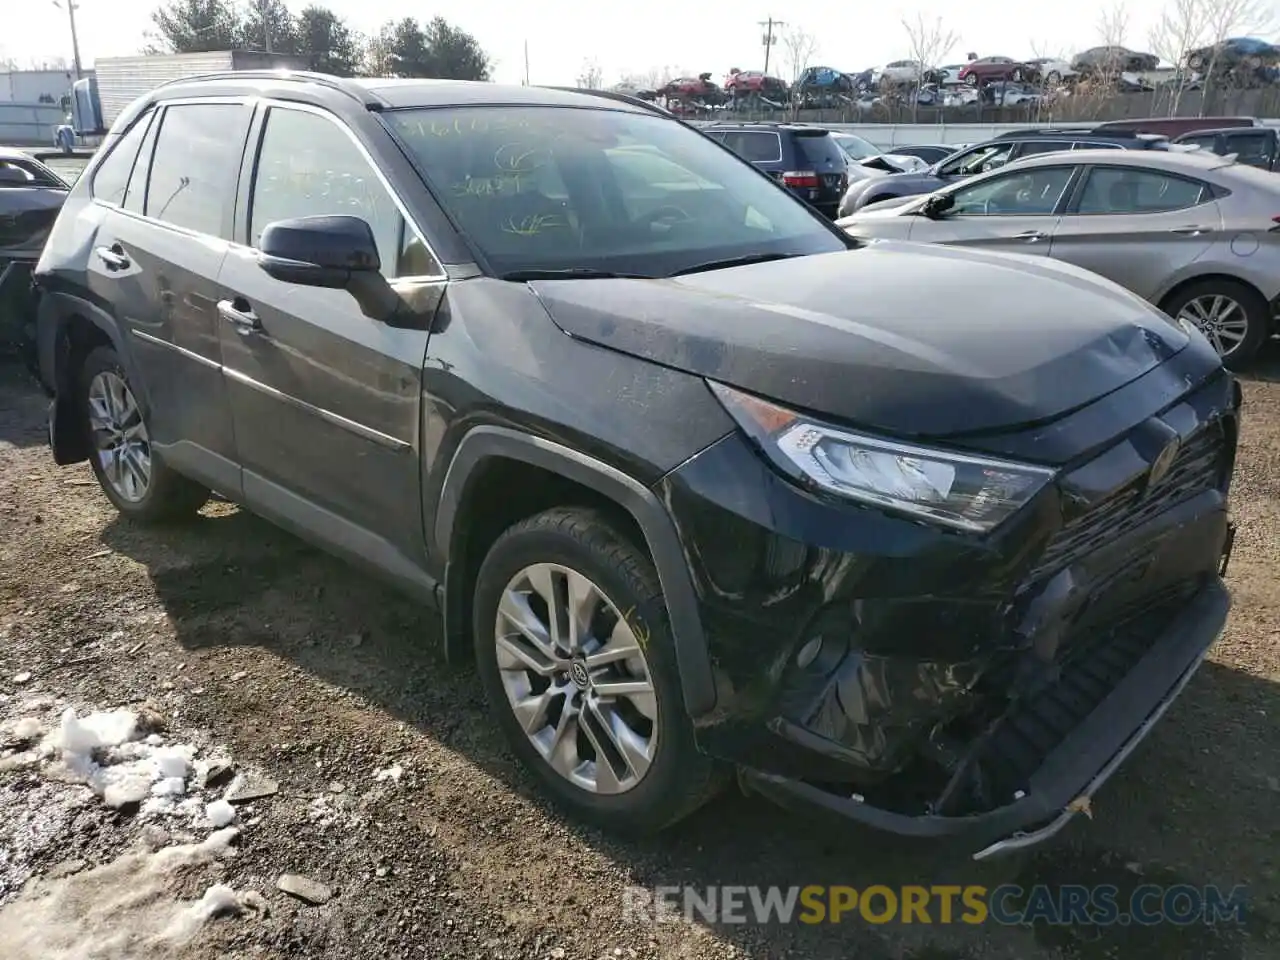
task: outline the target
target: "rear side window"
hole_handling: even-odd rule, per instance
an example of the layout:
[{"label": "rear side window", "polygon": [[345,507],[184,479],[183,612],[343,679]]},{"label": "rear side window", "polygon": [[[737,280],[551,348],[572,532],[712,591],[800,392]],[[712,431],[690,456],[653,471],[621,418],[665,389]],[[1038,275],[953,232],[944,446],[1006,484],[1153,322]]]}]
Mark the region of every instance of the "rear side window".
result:
[{"label": "rear side window", "polygon": [[847,163],[844,154],[830,133],[819,136],[797,135],[795,139],[798,151],[806,162],[806,166],[820,172],[827,172],[846,169]]},{"label": "rear side window", "polygon": [[1078,141],[1073,144],[1072,149],[1081,150],[1104,149],[1124,149],[1121,145],[1113,142],[1097,141]]},{"label": "rear side window", "polygon": [[1067,151],[1071,150],[1073,144],[1069,141],[1057,141],[1046,140],[1042,141],[1024,141],[1019,152],[1019,158],[1045,153]]},{"label": "rear side window", "polygon": [[1203,150],[1213,152],[1217,144],[1217,139],[1216,135],[1210,135],[1206,136],[1200,136],[1179,138],[1178,143],[1197,146]]},{"label": "rear side window", "polygon": [[122,203],[141,144],[153,119],[154,112],[149,112],[134,123],[116,142],[94,172],[91,184],[91,193],[96,200],[116,206]]},{"label": "rear side window", "polygon": [[224,210],[229,212],[234,202],[234,186],[240,160],[248,114],[247,108],[238,103],[175,104],[166,109],[157,137],[147,192],[145,212],[147,216],[196,232],[213,236],[224,236]]},{"label": "rear side window", "polygon": [[1132,214],[1168,212],[1187,208],[1212,200],[1212,189],[1205,183],[1150,170],[1098,167],[1090,172],[1079,202],[1078,214]]},{"label": "rear side window", "polygon": [[761,131],[735,131],[723,133],[723,141],[726,146],[745,159],[754,162],[777,162],[782,160],[781,138],[778,133]]}]

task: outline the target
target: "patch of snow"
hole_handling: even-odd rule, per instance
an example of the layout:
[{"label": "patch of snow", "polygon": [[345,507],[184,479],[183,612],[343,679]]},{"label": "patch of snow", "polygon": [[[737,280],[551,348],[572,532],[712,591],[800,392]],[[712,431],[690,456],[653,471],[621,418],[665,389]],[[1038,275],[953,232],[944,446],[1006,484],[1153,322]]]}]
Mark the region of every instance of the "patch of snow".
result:
[{"label": "patch of snow", "polygon": [[171,892],[179,869],[206,864],[234,853],[231,843],[239,832],[231,827],[218,831],[198,843],[166,847],[154,852],[132,851],[104,865],[55,880],[38,880],[28,885],[17,899],[0,909],[0,955],[7,960],[120,960],[161,955],[196,938],[209,918],[225,913],[241,913],[246,905],[258,902],[221,884],[211,885],[197,902],[174,901]]},{"label": "patch of snow", "polygon": [[180,776],[166,777],[152,784],[150,790],[151,795],[172,797],[185,795],[186,789],[185,780]]},{"label": "patch of snow", "polygon": [[398,784],[404,772],[402,767],[398,764],[387,768],[376,770],[374,776],[375,781],[381,782],[388,781]]},{"label": "patch of snow", "polygon": [[35,717],[27,716],[19,719],[10,726],[10,735],[15,739],[21,741],[31,740],[41,735],[44,729],[41,721]]},{"label": "patch of snow", "polygon": [[215,828],[220,828],[232,823],[237,815],[234,808],[227,800],[220,799],[208,804],[205,809],[205,816],[208,823]]}]

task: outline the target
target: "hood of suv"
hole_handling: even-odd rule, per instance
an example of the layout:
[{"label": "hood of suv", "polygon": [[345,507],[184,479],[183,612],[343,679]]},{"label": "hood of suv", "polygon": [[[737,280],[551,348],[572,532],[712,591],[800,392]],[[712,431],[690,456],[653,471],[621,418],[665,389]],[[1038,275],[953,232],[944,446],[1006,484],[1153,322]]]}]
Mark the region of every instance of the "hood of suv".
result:
[{"label": "hood of suv", "polygon": [[1131,382],[1186,346],[1188,337],[1143,300],[1084,270],[1038,258],[974,252],[950,247],[882,241],[858,250],[790,259],[659,280],[549,280],[530,283],[559,327],[576,338],[712,379],[819,414],[903,436],[943,436],[1010,427],[1059,417]]}]

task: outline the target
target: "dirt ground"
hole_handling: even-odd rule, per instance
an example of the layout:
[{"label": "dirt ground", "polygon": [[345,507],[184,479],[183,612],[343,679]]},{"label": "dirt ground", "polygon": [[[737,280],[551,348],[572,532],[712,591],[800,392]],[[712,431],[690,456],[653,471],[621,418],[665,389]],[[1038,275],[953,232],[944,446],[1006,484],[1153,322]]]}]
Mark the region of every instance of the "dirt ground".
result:
[{"label": "dirt ground", "polygon": [[[471,672],[445,668],[435,619],[390,590],[229,504],[212,502],[194,525],[154,533],[119,520],[82,465],[57,469],[45,448],[43,399],[16,366],[0,364],[0,719],[23,698],[45,695],[84,709],[149,705],[181,734],[224,743],[234,760],[278,780],[279,792],[243,811],[237,856],[188,878],[192,897],[211,879],[263,893],[268,911],[211,921],[183,957],[468,958],[848,958],[1146,960],[1280,958],[1280,348],[1246,384],[1246,412],[1232,505],[1240,528],[1229,578],[1235,601],[1228,630],[1199,674],[1148,741],[1095,800],[1093,821],[1079,820],[1059,842],[1035,853],[982,866],[789,814],[731,791],[668,835],[644,842],[622,842],[567,822],[545,804],[505,751]],[[645,924],[623,920],[623,887],[663,885],[945,883],[1115,883],[1124,891],[1141,882],[1248,885],[1245,924],[1104,928],[844,924],[821,926]],[[90,865],[107,862],[146,832],[136,818],[94,804],[62,806],[36,776],[0,770],[0,904],[15,901],[22,882],[74,857]],[[308,906],[275,890],[285,871],[328,884],[334,897],[322,906]],[[405,773],[393,789],[374,782],[373,771],[396,763]],[[340,814],[335,821],[313,814],[325,802]]]}]

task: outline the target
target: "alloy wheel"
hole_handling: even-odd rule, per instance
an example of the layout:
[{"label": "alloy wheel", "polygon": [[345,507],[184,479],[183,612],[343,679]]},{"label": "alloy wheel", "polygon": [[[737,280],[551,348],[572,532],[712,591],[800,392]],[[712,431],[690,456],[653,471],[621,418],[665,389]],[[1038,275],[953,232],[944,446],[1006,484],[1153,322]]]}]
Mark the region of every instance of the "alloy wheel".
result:
[{"label": "alloy wheel", "polygon": [[104,478],[114,492],[124,500],[134,503],[140,502],[146,495],[151,482],[152,466],[149,436],[138,404],[128,385],[120,375],[111,371],[101,371],[91,380],[88,391],[89,424],[93,446]]},{"label": "alloy wheel", "polygon": [[1194,298],[1184,305],[1177,315],[1177,319],[1189,321],[1200,330],[1214,347],[1220,357],[1226,357],[1235,351],[1244,340],[1248,332],[1249,321],[1243,306],[1229,295],[1210,294]]},{"label": "alloy wheel", "polygon": [[532,745],[556,773],[585,791],[598,794],[623,794],[641,782],[654,759],[658,743],[658,704],[644,649],[647,637],[635,631],[626,617],[600,587],[578,571],[558,564],[539,563],[522,568],[504,588],[496,616],[495,641],[499,674],[513,713]]}]

